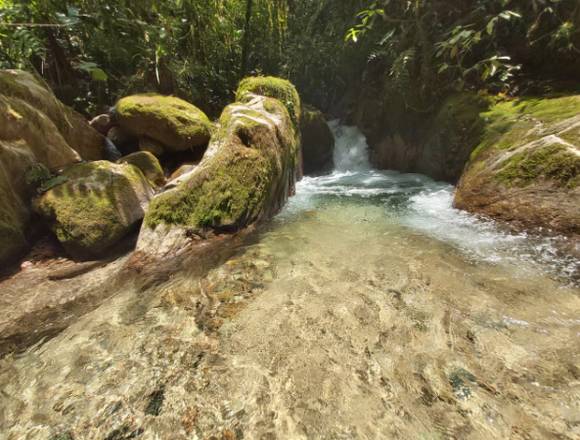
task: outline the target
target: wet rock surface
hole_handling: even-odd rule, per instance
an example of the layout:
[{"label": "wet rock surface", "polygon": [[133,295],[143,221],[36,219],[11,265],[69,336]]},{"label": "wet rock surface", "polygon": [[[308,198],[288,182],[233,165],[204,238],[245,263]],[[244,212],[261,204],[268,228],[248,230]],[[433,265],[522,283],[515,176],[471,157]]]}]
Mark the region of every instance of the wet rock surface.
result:
[{"label": "wet rock surface", "polygon": [[31,213],[30,202],[35,190],[27,181],[26,174],[31,167],[41,164],[53,172],[85,159],[90,160],[101,159],[104,154],[104,138],[91,128],[81,116],[58,101],[46,84],[30,73],[14,70],[0,70],[0,264],[8,264],[25,252],[30,245]]},{"label": "wet rock surface", "polygon": [[0,277],[0,308],[3,312],[0,321],[0,357],[13,353],[19,353],[34,345],[54,337],[83,315],[100,304],[115,293],[114,280],[119,270],[127,259],[122,253],[114,258],[88,262],[75,262],[66,257],[60,248],[50,239],[42,239],[20,265],[18,272]]},{"label": "wet rock surface", "polygon": [[114,120],[125,131],[137,137],[148,137],[160,143],[165,151],[174,152],[195,149],[204,149],[210,139],[212,128],[211,123],[205,114],[192,104],[175,97],[152,94],[142,94],[125,97],[116,104],[114,112]]},{"label": "wet rock surface", "polygon": [[492,108],[487,115],[488,123],[482,142],[474,154],[459,183],[455,199],[455,207],[507,221],[520,228],[535,229],[540,228],[554,233],[567,234],[577,241],[580,234],[580,96],[549,99],[525,99],[501,103]]},{"label": "wet rock surface", "polygon": [[35,208],[45,219],[61,243],[70,254],[78,258],[85,259],[101,257],[132,230],[144,217],[147,204],[154,194],[154,186],[137,167],[127,163],[119,164],[103,161],[78,164],[68,169],[60,176],[63,182],[41,195],[35,202]]},{"label": "wet rock surface", "polygon": [[304,107],[300,123],[302,147],[302,155],[304,171],[305,175],[330,171],[333,167],[334,137],[332,132],[323,114],[318,110],[308,106]]},{"label": "wet rock surface", "polygon": [[[269,219],[281,209],[293,191],[299,170],[299,140],[298,129],[291,119],[284,105],[276,99],[246,93],[245,101],[228,106],[221,115],[219,128],[200,163],[190,171],[186,170],[170,183],[170,188],[152,200],[141,229],[137,253],[154,259],[180,250],[188,246],[192,238],[202,238],[217,233],[230,233],[238,231],[254,223]],[[290,83],[284,82],[286,86],[293,88]]]}]

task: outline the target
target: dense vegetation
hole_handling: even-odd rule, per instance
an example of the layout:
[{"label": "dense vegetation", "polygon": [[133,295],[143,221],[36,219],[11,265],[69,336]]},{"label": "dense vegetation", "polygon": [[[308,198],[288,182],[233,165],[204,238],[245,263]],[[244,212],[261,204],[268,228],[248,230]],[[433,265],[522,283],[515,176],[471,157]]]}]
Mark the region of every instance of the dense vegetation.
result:
[{"label": "dense vegetation", "polygon": [[425,110],[440,97],[451,91],[469,89],[482,89],[512,94],[545,92],[578,87],[577,79],[580,74],[580,3],[576,0],[420,0],[406,1],[385,0],[372,3],[370,7],[359,13],[359,22],[347,32],[347,39],[356,42],[365,37],[372,45],[368,58],[370,75],[388,95],[400,95],[410,109]]},{"label": "dense vegetation", "polygon": [[95,106],[104,106],[120,96],[136,91],[150,90],[177,94],[200,105],[206,111],[215,114],[231,99],[241,77],[252,72],[291,77],[302,90],[324,105],[335,84],[346,84],[345,80],[339,78],[340,55],[344,46],[343,36],[348,23],[354,23],[355,12],[361,7],[361,1],[257,0],[167,0],[162,2],[151,0],[26,0],[20,1],[0,0],[0,68],[34,69],[47,79],[62,99],[82,110],[93,112]]},{"label": "dense vegetation", "polygon": [[499,92],[518,93],[540,87],[566,87],[580,75],[580,3],[576,0],[366,0],[165,0],[0,0],[0,68],[34,69],[51,84],[61,99],[87,113],[99,111],[119,97],[135,91],[153,91],[175,94],[194,102],[211,114],[216,114],[231,98],[240,78],[249,73],[270,74],[289,78],[296,84],[306,100],[327,109],[341,98],[349,87],[357,87],[362,77],[388,95],[402,95],[409,108],[424,109],[451,89],[484,88]]}]

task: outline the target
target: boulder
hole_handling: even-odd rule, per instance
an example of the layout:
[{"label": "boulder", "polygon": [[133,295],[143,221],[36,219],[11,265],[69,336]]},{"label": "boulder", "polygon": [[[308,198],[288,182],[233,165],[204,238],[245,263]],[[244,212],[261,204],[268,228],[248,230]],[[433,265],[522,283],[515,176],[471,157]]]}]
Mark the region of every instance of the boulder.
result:
[{"label": "boulder", "polygon": [[158,157],[162,156],[164,152],[164,148],[162,144],[150,138],[146,137],[139,138],[139,150],[142,151],[149,152]]},{"label": "boulder", "polygon": [[538,99],[526,98],[498,103],[482,115],[486,122],[485,130],[480,144],[472,154],[471,159],[460,181],[455,198],[455,207],[511,222],[517,227],[550,229],[555,232],[575,235],[580,233],[580,95],[548,99]]},{"label": "boulder", "polygon": [[129,154],[138,150],[139,139],[120,127],[114,126],[109,130],[107,134],[107,138],[115,145],[118,150],[125,154]]},{"label": "boulder", "polygon": [[102,114],[93,118],[89,123],[89,125],[104,136],[106,136],[109,131],[113,126],[112,119],[110,114]]},{"label": "boulder", "polygon": [[334,136],[322,112],[314,108],[305,106],[302,112],[302,116],[300,122],[302,146],[302,151],[304,174],[310,174],[328,171],[333,168]]},{"label": "boulder", "polygon": [[423,135],[420,151],[415,163],[414,170],[436,179],[456,184],[469,160],[470,155],[480,141],[485,127],[485,122],[482,113],[489,109],[490,103],[489,97],[470,92],[463,92],[454,94],[446,98],[432,119]]},{"label": "boulder", "polygon": [[[293,190],[299,169],[299,133],[285,106],[279,100],[252,94],[243,96],[242,100],[227,107],[220,117],[219,128],[200,164],[187,174],[177,186],[155,197],[150,204],[139,238],[138,252],[159,257],[173,255],[186,246],[192,236],[204,237],[216,233],[237,231],[256,222],[269,218],[281,208]],[[292,87],[288,82],[286,87]]]},{"label": "boulder", "polygon": [[256,77],[250,77],[243,79],[240,83],[236,93],[236,100],[240,102],[244,100],[247,93],[273,98],[281,102],[286,108],[293,122],[298,125],[301,117],[302,110],[300,97],[295,87],[289,81],[274,77],[265,77],[260,76]]},{"label": "boulder", "polygon": [[101,257],[114,245],[131,231],[144,217],[145,209],[154,192],[148,180],[138,168],[129,164],[115,164],[104,160],[76,165],[66,170],[61,176],[63,183],[50,189],[35,201],[35,209],[47,220],[56,236],[68,252],[73,256],[81,259]]},{"label": "boulder", "polygon": [[93,130],[81,116],[58,101],[43,81],[26,72],[11,70],[0,70],[0,237],[0,264],[4,265],[13,261],[17,256],[25,251],[28,245],[26,238],[29,231],[31,211],[30,202],[35,190],[25,179],[27,172],[33,165],[42,164],[52,171],[67,167],[84,159],[101,159],[104,153],[103,137]]},{"label": "boulder", "polygon": [[118,161],[121,163],[125,163],[133,165],[140,169],[146,178],[156,186],[162,186],[165,182],[165,178],[163,170],[157,158],[153,154],[143,151],[137,152],[125,156]]},{"label": "boulder", "polygon": [[17,99],[25,102],[52,121],[54,125],[67,144],[79,154],[83,160],[101,160],[104,156],[104,149],[103,138],[97,131],[90,127],[84,117],[58,100],[44,81],[31,73],[15,70],[0,70],[0,94],[8,98]]},{"label": "boulder", "polygon": [[169,180],[169,183],[173,184],[175,180],[180,178],[194,170],[196,166],[195,164],[185,163],[177,168],[170,176],[168,180]]},{"label": "boulder", "polygon": [[212,124],[204,113],[193,105],[176,97],[153,94],[141,94],[122,98],[116,105],[114,113],[116,121],[121,128],[138,137],[148,137],[162,144],[167,152],[175,152],[205,148],[211,136]]},{"label": "boulder", "polygon": [[[490,101],[488,97],[471,92],[460,92],[446,97],[432,112],[415,112],[407,107],[404,102],[384,102],[380,94],[371,100],[360,103],[360,118],[354,122],[361,127],[367,136],[371,150],[371,161],[378,168],[425,174],[434,179],[456,184],[460,177],[471,153],[479,143],[486,123],[480,114],[489,108]],[[382,105],[377,105],[376,100]]]},{"label": "boulder", "polygon": [[23,177],[17,178],[16,182],[10,180],[11,173],[7,170],[4,162],[0,160],[0,266],[8,263],[14,258],[24,253],[28,246],[26,238],[27,226],[30,214],[27,206],[23,199],[21,192],[17,190],[16,184],[24,185]]}]

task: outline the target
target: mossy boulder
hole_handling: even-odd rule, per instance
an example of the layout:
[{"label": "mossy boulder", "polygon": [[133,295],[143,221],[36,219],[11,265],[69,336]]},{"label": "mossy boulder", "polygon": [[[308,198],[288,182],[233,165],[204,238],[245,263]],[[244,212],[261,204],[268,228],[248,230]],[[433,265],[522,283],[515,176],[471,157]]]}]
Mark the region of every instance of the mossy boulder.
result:
[{"label": "mossy boulder", "polygon": [[[0,160],[0,265],[8,264],[16,257],[23,253],[28,248],[28,242],[26,238],[27,226],[30,215],[27,205],[23,199],[22,194],[17,185],[25,185],[23,176],[13,175],[8,168],[8,161]],[[0,159],[6,158],[0,145]],[[11,180],[14,177],[16,181]]]},{"label": "mossy boulder", "polygon": [[26,238],[30,233],[31,201],[35,189],[25,178],[27,172],[32,166],[43,165],[52,171],[67,167],[84,159],[101,159],[104,153],[104,138],[91,128],[81,116],[58,101],[54,95],[42,80],[29,73],[15,70],[0,70],[0,230],[0,265],[10,263],[29,246]]},{"label": "mossy boulder", "polygon": [[483,135],[478,147],[472,153],[470,162],[461,178],[455,198],[455,207],[507,220],[524,227],[540,227],[567,234],[580,234],[580,95],[540,99],[527,98],[498,102],[482,115],[486,123]]},{"label": "mossy boulder", "polygon": [[374,92],[373,96],[363,97],[355,116],[355,123],[360,126],[366,135],[371,149],[371,160],[376,167],[384,169],[392,169],[404,172],[422,173],[436,179],[456,184],[472,152],[480,142],[485,123],[481,114],[489,108],[491,101],[486,95],[469,92],[454,93],[444,99],[430,111],[423,109],[419,111],[411,110],[404,99],[386,99],[381,95]]},{"label": "mossy boulder", "polygon": [[0,70],[0,94],[7,98],[24,102],[51,121],[68,146],[74,150],[85,160],[96,160],[103,159],[105,154],[103,136],[91,127],[82,115],[60,102],[42,79],[28,72],[16,70]]},{"label": "mossy boulder", "polygon": [[165,181],[164,173],[159,161],[152,153],[144,151],[136,152],[123,157],[117,162],[121,163],[125,163],[133,165],[140,169],[144,176],[150,180],[154,185],[159,186],[163,185]]},{"label": "mossy boulder", "polygon": [[48,222],[59,241],[72,256],[83,259],[100,257],[125,236],[143,219],[147,204],[154,193],[150,183],[138,167],[128,164],[115,164],[104,160],[76,165],[68,169],[61,175],[63,183],[47,191],[35,201],[35,208]]},{"label": "mossy boulder", "polygon": [[423,137],[421,151],[416,162],[416,171],[430,176],[435,179],[453,183],[457,183],[474,148],[479,144],[485,128],[485,121],[481,114],[490,108],[491,100],[488,96],[467,92],[450,95],[445,99],[430,123]]},{"label": "mossy boulder", "polygon": [[299,171],[299,134],[284,105],[278,100],[253,94],[251,99],[246,98],[244,103],[235,103],[227,107],[222,114],[219,123],[219,128],[200,164],[184,176],[178,185],[153,199],[146,215],[139,239],[138,249],[146,253],[173,252],[184,246],[192,233],[203,237],[212,232],[234,232],[256,222],[269,218],[281,208],[293,190]]},{"label": "mossy boulder", "polygon": [[212,130],[212,124],[206,115],[199,109],[193,105],[177,97],[152,94],[141,94],[122,98],[116,105],[114,113],[115,119],[119,126],[136,137],[148,137],[162,144],[167,152],[175,152],[205,148],[210,138]]},{"label": "mossy boulder", "polygon": [[300,97],[294,85],[288,81],[280,78],[268,76],[259,76],[255,77],[249,77],[242,80],[239,85],[236,94],[236,100],[243,103],[247,94],[253,94],[272,98],[276,99],[284,104],[293,122],[297,125],[301,118],[302,110]]},{"label": "mossy boulder", "polygon": [[305,174],[312,174],[331,170],[333,167],[333,157],[335,141],[334,136],[322,112],[310,106],[304,106],[300,122],[302,149],[303,168]]}]

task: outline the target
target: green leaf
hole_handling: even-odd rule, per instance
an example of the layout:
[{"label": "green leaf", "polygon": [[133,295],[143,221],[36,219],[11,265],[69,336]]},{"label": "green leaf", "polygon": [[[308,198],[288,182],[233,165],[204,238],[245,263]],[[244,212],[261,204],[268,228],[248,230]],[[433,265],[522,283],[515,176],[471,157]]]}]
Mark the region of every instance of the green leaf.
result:
[{"label": "green leaf", "polygon": [[489,21],[486,29],[488,34],[488,35],[492,35],[494,31],[495,25],[498,19],[496,18],[498,17],[495,17]]},{"label": "green leaf", "polygon": [[91,78],[95,81],[99,82],[99,81],[103,82],[108,80],[108,76],[105,72],[105,71],[100,68],[95,68],[91,70]]}]

